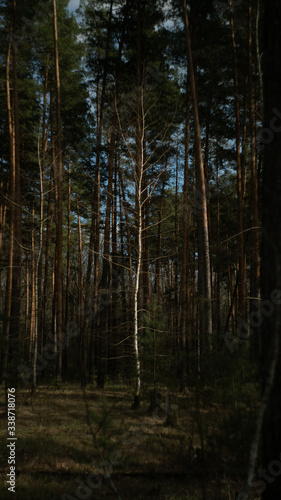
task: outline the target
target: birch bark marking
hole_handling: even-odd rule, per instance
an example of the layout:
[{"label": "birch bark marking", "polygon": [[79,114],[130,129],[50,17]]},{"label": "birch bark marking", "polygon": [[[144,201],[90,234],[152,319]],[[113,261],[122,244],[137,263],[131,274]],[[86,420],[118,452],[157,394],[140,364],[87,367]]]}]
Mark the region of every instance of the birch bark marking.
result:
[{"label": "birch bark marking", "polygon": [[[140,362],[139,355],[138,332],[138,297],[140,286],[141,259],[142,255],[142,212],[141,193],[142,189],[143,167],[143,149],[141,146],[140,157],[140,169],[136,168],[135,178],[136,192],[136,200],[137,234],[137,259],[136,278],[134,294],[134,344],[136,367],[136,382],[135,397],[139,398],[141,385]],[[141,141],[141,145],[143,144],[144,134],[142,133]],[[144,126],[143,129],[144,132]]]},{"label": "birch bark marking", "polygon": [[141,382],[140,369],[139,344],[138,334],[139,332],[139,309],[140,301],[139,297],[140,287],[140,278],[142,262],[142,193],[143,171],[143,156],[144,128],[143,97],[143,89],[141,49],[141,2],[138,0],[137,9],[137,82],[136,96],[137,100],[136,105],[136,149],[135,172],[135,214],[136,236],[136,249],[137,257],[135,281],[134,295],[133,299],[134,305],[133,336],[135,357],[136,377],[135,396],[132,408],[137,409],[140,403],[139,399],[140,395]]}]

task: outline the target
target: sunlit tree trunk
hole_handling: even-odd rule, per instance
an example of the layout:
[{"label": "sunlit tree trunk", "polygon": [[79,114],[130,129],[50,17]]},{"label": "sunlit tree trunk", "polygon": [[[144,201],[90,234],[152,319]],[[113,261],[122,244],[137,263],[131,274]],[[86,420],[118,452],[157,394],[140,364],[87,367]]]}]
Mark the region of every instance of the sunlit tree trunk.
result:
[{"label": "sunlit tree trunk", "polygon": [[137,169],[135,173],[135,181],[136,189],[135,187],[136,206],[135,204],[136,212],[136,252],[137,256],[135,280],[134,301],[134,326],[133,330],[134,346],[136,370],[135,402],[135,406],[139,407],[139,401],[141,385],[140,359],[139,354],[139,302],[140,280],[142,253],[142,214],[141,191],[143,168],[143,158],[141,152],[139,159],[139,164],[137,165]]},{"label": "sunlit tree trunk", "polygon": [[[13,360],[16,365],[19,363],[19,345],[20,323],[21,295],[21,268],[22,236],[22,218],[21,195],[21,179],[20,156],[20,144],[19,121],[18,88],[17,63],[17,49],[14,43],[13,46],[13,100],[14,116],[15,138],[15,222],[15,231],[14,235],[15,239],[13,266],[12,292],[11,315],[10,334],[13,339]],[[13,367],[13,378],[15,381],[15,386],[17,383],[17,377],[18,371]],[[14,14],[16,17],[16,1],[13,0],[13,6]]]},{"label": "sunlit tree trunk", "polygon": [[68,172],[68,189],[67,212],[67,252],[66,275],[66,280],[65,303],[65,313],[64,322],[65,326],[64,330],[65,332],[65,349],[63,353],[63,376],[66,377],[67,371],[67,359],[69,342],[68,335],[68,323],[70,320],[70,303],[69,299],[70,291],[70,248],[71,226],[71,167],[69,159]]},{"label": "sunlit tree trunk", "polygon": [[[9,240],[9,251],[8,272],[6,286],[5,321],[4,325],[5,337],[5,343],[3,369],[3,378],[5,383],[9,382],[12,386],[17,386],[18,374],[16,367],[19,362],[20,305],[21,275],[21,218],[22,214],[21,205],[21,179],[19,145],[18,85],[17,72],[17,49],[13,39],[13,35],[16,29],[16,0],[12,1],[12,16],[10,29],[6,62],[6,87],[7,109],[9,140],[9,150],[10,154],[9,159],[10,176],[9,181],[9,199],[10,203],[9,212],[9,227],[10,231]],[[10,69],[11,55],[12,57],[12,65],[13,85],[11,90],[10,83]],[[11,370],[7,367],[10,362]]]},{"label": "sunlit tree trunk", "polygon": [[193,109],[195,144],[195,156],[197,184],[197,195],[200,199],[200,203],[197,203],[196,210],[198,219],[199,237],[198,247],[199,257],[199,283],[200,305],[200,321],[201,351],[204,350],[205,345],[212,346],[212,319],[211,272],[209,242],[209,231],[207,202],[206,185],[202,152],[200,128],[197,93],[193,58],[190,35],[189,20],[186,0],[183,0],[183,16],[185,28],[186,46],[188,63],[189,81]]},{"label": "sunlit tree trunk", "polygon": [[32,215],[31,246],[31,281],[30,312],[30,355],[34,355],[34,350],[35,328],[35,238],[34,217],[35,211],[33,207],[32,211]]},{"label": "sunlit tree trunk", "polygon": [[[50,112],[51,134],[51,146],[52,162],[51,171],[52,191],[54,198],[54,208],[52,218],[55,225],[55,230],[57,230],[58,224],[57,216],[58,214],[58,185],[56,181],[56,167],[55,169],[56,157],[55,132],[54,129],[54,113],[55,99],[51,93],[50,100]],[[47,247],[46,250],[46,257],[47,269],[44,270],[49,272],[52,277],[52,313],[51,334],[53,338],[55,356],[56,370],[56,374],[57,376],[58,356],[57,347],[58,343],[57,320],[56,287],[56,277],[57,255],[55,248],[55,257],[52,256],[51,260],[52,264],[51,271],[47,261]],[[50,231],[48,235],[48,228],[47,231],[47,239],[48,251],[50,255],[51,237],[51,232],[52,226],[49,227]],[[48,273],[46,276],[46,280],[48,280]]]},{"label": "sunlit tree trunk", "polygon": [[15,144],[14,123],[12,111],[11,93],[10,84],[10,61],[11,57],[12,29],[12,23],[11,25],[6,62],[6,87],[7,109],[9,140],[9,200],[10,204],[9,209],[9,252],[6,284],[5,307],[5,319],[4,324],[5,338],[3,367],[3,382],[7,385],[7,378],[8,360],[9,348],[10,326],[11,303],[12,297],[12,287],[13,265],[14,243],[15,208]]},{"label": "sunlit tree trunk", "polygon": [[143,207],[142,200],[142,192],[144,168],[144,143],[145,137],[143,99],[143,81],[142,74],[141,51],[142,10],[140,0],[137,4],[137,96],[136,151],[135,172],[134,170],[135,182],[135,215],[136,237],[136,266],[135,277],[134,300],[134,316],[133,339],[135,358],[135,373],[136,379],[134,399],[134,408],[138,408],[140,404],[141,376],[139,349],[139,329],[140,309],[139,305],[140,281],[142,262],[143,243],[142,232]]}]

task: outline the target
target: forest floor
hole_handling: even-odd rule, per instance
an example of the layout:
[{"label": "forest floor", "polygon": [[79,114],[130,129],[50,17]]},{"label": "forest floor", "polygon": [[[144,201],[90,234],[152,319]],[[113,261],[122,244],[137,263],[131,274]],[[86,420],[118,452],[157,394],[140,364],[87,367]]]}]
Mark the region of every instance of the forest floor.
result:
[{"label": "forest floor", "polygon": [[27,389],[17,389],[16,397],[16,494],[9,492],[7,488],[8,457],[7,438],[7,417],[4,413],[4,394],[2,390],[0,404],[0,470],[1,476],[0,499],[39,500],[111,499],[128,500],[157,499],[169,500],[194,499],[219,500],[234,500],[236,491],[241,491],[245,477],[245,468],[248,450],[244,440],[250,410],[244,404],[237,408],[223,406],[211,400],[208,394],[197,395],[191,390],[176,396],[178,420],[174,426],[166,426],[165,403],[149,414],[149,394],[145,394],[139,410],[131,410],[132,394],[128,388],[120,386],[109,386],[102,391],[89,387],[83,392],[77,385],[62,385],[58,388],[42,386],[32,396]]}]

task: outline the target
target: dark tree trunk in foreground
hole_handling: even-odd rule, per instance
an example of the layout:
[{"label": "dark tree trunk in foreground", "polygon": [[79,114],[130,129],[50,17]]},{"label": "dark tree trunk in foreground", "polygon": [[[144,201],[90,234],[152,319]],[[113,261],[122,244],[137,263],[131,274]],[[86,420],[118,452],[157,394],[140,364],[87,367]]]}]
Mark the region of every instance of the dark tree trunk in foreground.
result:
[{"label": "dark tree trunk in foreground", "polygon": [[[271,304],[267,306],[268,312],[263,315],[262,340],[264,386],[268,380],[270,371],[273,379],[273,384],[268,401],[263,424],[263,468],[267,471],[273,470],[270,465],[272,461],[280,460],[281,426],[281,399],[280,395],[281,377],[280,337],[281,325],[281,231],[280,221],[281,207],[281,126],[280,119],[276,117],[276,113],[281,112],[281,67],[280,63],[281,39],[280,21],[281,17],[281,4],[279,0],[267,0],[264,4],[265,13],[264,38],[265,47],[264,58],[264,106],[265,112],[264,125],[270,139],[265,146],[263,180],[263,231],[262,254],[262,294],[263,300],[271,300]],[[273,471],[263,493],[263,500],[276,500],[281,498],[281,476]]]}]

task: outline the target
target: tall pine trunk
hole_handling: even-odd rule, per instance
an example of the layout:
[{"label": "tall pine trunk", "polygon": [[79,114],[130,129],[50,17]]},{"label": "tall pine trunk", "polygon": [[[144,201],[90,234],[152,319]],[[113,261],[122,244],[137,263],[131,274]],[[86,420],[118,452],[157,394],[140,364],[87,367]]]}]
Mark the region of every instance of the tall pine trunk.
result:
[{"label": "tall pine trunk", "polygon": [[244,243],[243,220],[243,208],[244,204],[243,195],[243,180],[240,147],[240,132],[241,128],[240,119],[239,94],[237,59],[237,52],[234,25],[232,2],[232,0],[229,1],[230,8],[230,19],[231,35],[233,58],[234,93],[235,101],[235,125],[236,147],[236,158],[237,180],[238,216],[238,242],[237,246],[238,256],[238,316],[243,318],[246,314],[246,277]]},{"label": "tall pine trunk", "polygon": [[183,15],[185,30],[186,45],[188,64],[189,80],[192,103],[193,107],[194,129],[195,153],[196,172],[197,194],[200,200],[196,207],[199,233],[198,250],[198,256],[199,262],[198,267],[199,277],[200,311],[199,309],[200,323],[200,337],[201,352],[207,346],[212,347],[212,317],[211,274],[209,239],[209,231],[206,186],[201,141],[199,115],[193,56],[192,52],[189,22],[186,0],[183,0]]},{"label": "tall pine trunk", "polygon": [[[9,248],[8,271],[6,286],[4,332],[5,330],[5,341],[3,369],[3,378],[6,385],[8,383],[13,386],[17,386],[17,366],[19,362],[19,345],[20,311],[21,267],[21,179],[19,149],[18,83],[17,78],[17,52],[16,45],[12,42],[16,27],[16,0],[12,1],[12,16],[10,29],[6,62],[6,87],[7,109],[9,140],[9,167],[10,171],[9,182],[9,196],[10,200],[9,215],[9,227],[10,231],[9,240]],[[13,88],[10,87],[10,69],[11,56],[12,56],[12,62]]]},{"label": "tall pine trunk", "polygon": [[70,161],[69,159],[68,172],[68,191],[67,214],[67,252],[66,275],[66,280],[65,303],[65,312],[64,321],[65,329],[64,327],[65,335],[65,349],[63,353],[63,377],[66,378],[67,374],[67,360],[69,343],[68,332],[68,324],[70,320],[70,268],[71,254],[70,256],[71,248],[70,241],[71,235],[71,168]]},{"label": "tall pine trunk", "polygon": [[[248,74],[249,96],[250,131],[251,153],[251,223],[252,227],[251,234],[251,281],[250,294],[251,298],[250,303],[250,312],[256,311],[255,303],[254,301],[260,300],[260,242],[259,219],[259,211],[258,180],[257,163],[256,140],[256,104],[254,92],[253,73],[252,39],[253,10],[252,5],[252,0],[249,0],[248,27]],[[261,353],[261,341],[260,334],[258,334],[253,338],[251,338],[255,352],[260,355]]]},{"label": "tall pine trunk", "polygon": [[[62,198],[63,180],[63,166],[62,143],[61,105],[61,93],[60,78],[59,57],[58,40],[57,17],[57,11],[56,0],[53,0],[53,24],[54,46],[55,73],[56,81],[56,138],[55,147],[56,155],[54,164],[54,168],[56,191],[56,240],[55,285],[56,322],[57,336],[61,347],[62,343],[63,330],[62,326],[63,318],[63,267],[62,263],[63,255],[63,238],[62,234],[63,212]],[[58,350],[57,367],[57,375],[60,380],[62,376],[62,351],[60,346]]]}]

